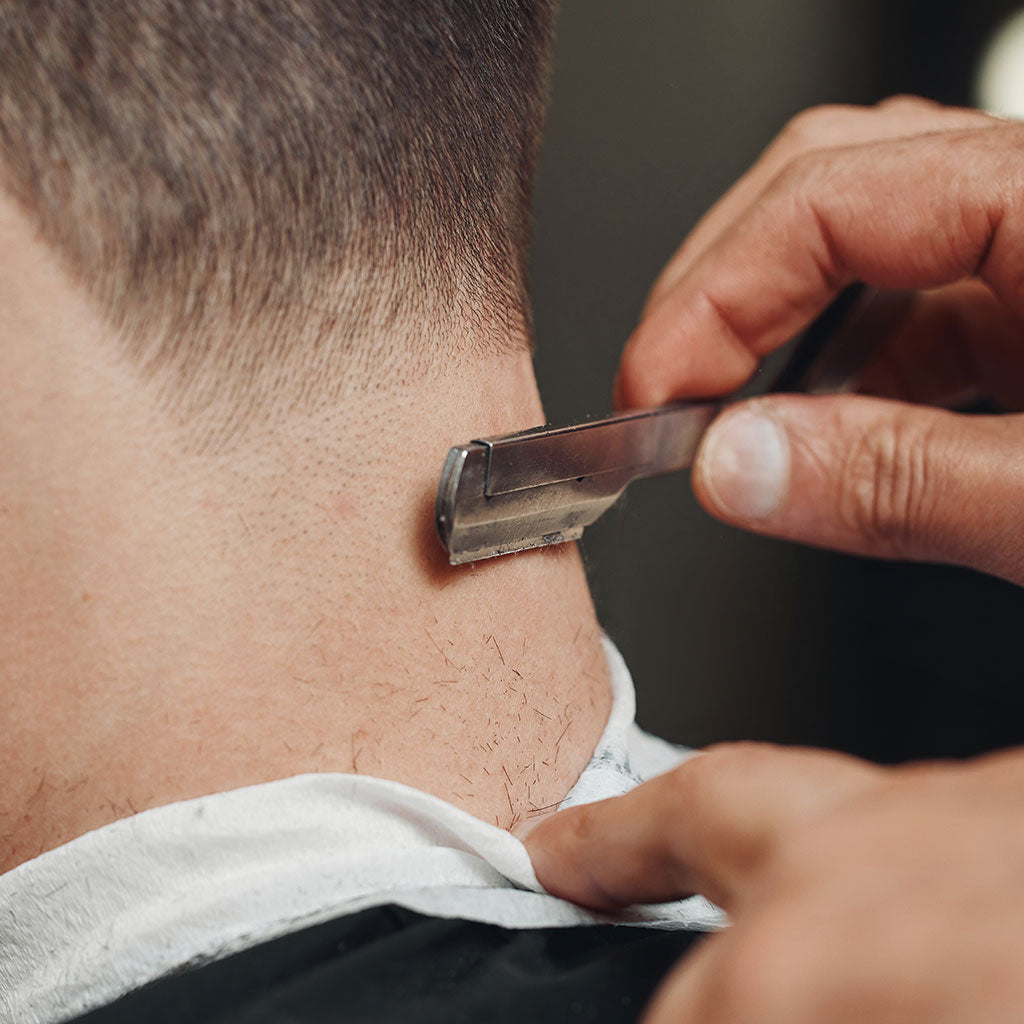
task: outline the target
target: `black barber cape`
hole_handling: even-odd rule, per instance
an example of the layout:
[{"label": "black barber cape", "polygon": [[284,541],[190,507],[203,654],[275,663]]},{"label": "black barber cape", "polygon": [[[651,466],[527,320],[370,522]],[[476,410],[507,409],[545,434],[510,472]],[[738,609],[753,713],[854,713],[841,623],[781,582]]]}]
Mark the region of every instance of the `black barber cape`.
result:
[{"label": "black barber cape", "polygon": [[607,925],[513,930],[465,920],[429,917],[397,906],[375,907],[275,939],[221,960],[184,968],[125,996],[110,1005],[76,1019],[83,1024],[313,1024],[405,1022],[420,1024],[539,1024],[543,1022],[630,1022],[637,1021],[659,981],[700,935],[694,932]]}]

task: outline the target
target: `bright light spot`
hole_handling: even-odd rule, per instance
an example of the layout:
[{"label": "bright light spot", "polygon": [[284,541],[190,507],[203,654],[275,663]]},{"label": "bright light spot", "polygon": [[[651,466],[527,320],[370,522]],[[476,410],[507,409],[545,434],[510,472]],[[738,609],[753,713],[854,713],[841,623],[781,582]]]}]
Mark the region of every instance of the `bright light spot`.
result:
[{"label": "bright light spot", "polygon": [[976,89],[979,107],[991,113],[1006,117],[1024,119],[1024,9],[1010,17],[994,35],[982,59],[977,80]]}]

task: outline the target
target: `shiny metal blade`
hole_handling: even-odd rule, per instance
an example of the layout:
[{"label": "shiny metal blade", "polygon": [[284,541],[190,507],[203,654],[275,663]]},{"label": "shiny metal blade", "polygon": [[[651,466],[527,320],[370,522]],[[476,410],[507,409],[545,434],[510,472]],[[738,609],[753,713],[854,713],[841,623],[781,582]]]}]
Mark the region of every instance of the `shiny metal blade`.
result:
[{"label": "shiny metal blade", "polygon": [[720,402],[686,402],[558,428],[543,427],[505,436],[474,441],[450,449],[441,477],[435,508],[436,528],[452,565],[578,539],[584,530],[614,503],[631,481],[690,467],[702,434],[722,406]]}]

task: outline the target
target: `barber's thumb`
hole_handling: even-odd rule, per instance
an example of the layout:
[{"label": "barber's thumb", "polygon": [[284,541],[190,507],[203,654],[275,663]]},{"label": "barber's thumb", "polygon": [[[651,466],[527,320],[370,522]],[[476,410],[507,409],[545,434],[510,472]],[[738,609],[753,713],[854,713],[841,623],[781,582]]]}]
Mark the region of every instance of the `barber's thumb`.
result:
[{"label": "barber's thumb", "polygon": [[963,564],[1024,583],[1024,416],[971,416],[862,396],[768,396],[733,406],[719,416],[704,438],[693,469],[694,490],[710,513],[732,524],[772,536],[865,555]]}]

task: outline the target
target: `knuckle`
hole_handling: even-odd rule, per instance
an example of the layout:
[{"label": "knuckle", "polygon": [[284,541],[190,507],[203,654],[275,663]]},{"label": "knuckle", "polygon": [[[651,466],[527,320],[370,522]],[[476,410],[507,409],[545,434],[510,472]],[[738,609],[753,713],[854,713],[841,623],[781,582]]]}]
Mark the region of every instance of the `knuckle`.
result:
[{"label": "knuckle", "polygon": [[943,109],[940,104],[932,100],[917,95],[906,93],[895,94],[880,101],[876,105],[877,110],[891,112],[898,111],[917,112],[932,112]]},{"label": "knuckle", "polygon": [[711,744],[704,749],[705,757],[713,756],[720,761],[728,760],[733,761],[748,761],[752,759],[761,757],[765,751],[774,751],[778,749],[775,745],[749,740],[738,740],[736,741],[723,741]]},{"label": "knuckle", "polygon": [[724,789],[728,788],[733,779],[746,777],[766,757],[766,750],[775,750],[771,745],[749,741],[737,741],[714,744],[705,749],[701,756],[694,758],[677,770],[677,782],[684,790],[688,798],[703,803],[716,801]]},{"label": "knuckle", "polygon": [[711,748],[697,756],[691,758],[663,778],[668,786],[668,801],[677,811],[682,810],[688,815],[702,815],[709,809],[717,807],[730,791],[730,780],[735,776],[738,761],[745,755],[733,749]]},{"label": "knuckle", "polygon": [[891,781],[898,787],[926,787],[941,786],[951,779],[957,779],[963,764],[954,760],[936,760],[909,762],[895,766],[892,770]]},{"label": "knuckle", "polygon": [[776,202],[804,204],[811,201],[816,210],[828,198],[830,191],[830,178],[836,166],[835,154],[825,147],[806,149],[793,155],[787,162],[775,179],[770,194]]},{"label": "knuckle", "polygon": [[933,100],[913,95],[899,94],[880,101],[875,108],[875,116],[882,122],[888,125],[890,133],[897,133],[905,136],[938,131],[966,131],[972,129],[990,127],[993,123],[991,116],[976,109],[944,105]]},{"label": "knuckle", "polygon": [[766,760],[768,744],[730,743],[714,746],[676,770],[671,801],[685,820],[705,822],[703,828],[685,831],[685,847],[676,848],[677,858],[684,863],[694,855],[701,864],[714,858],[723,879],[747,875],[760,868],[769,851],[770,843],[757,828],[735,832],[720,824],[723,807],[742,814],[743,794],[749,790],[751,780],[761,772]]},{"label": "knuckle", "polygon": [[856,435],[840,460],[837,499],[839,516],[843,525],[869,544],[898,556],[909,557],[916,554],[932,515],[931,487],[927,470],[932,432],[930,428],[894,420],[865,427]]},{"label": "knuckle", "polygon": [[840,104],[825,104],[806,109],[795,115],[787,122],[779,136],[780,145],[794,154],[811,150],[830,144],[834,139],[837,122],[841,121],[851,108]]},{"label": "knuckle", "polygon": [[670,800],[677,806],[685,806],[695,803],[699,804],[707,798],[713,799],[716,786],[714,769],[708,763],[708,753],[690,759],[670,772],[665,778],[670,787]]}]

